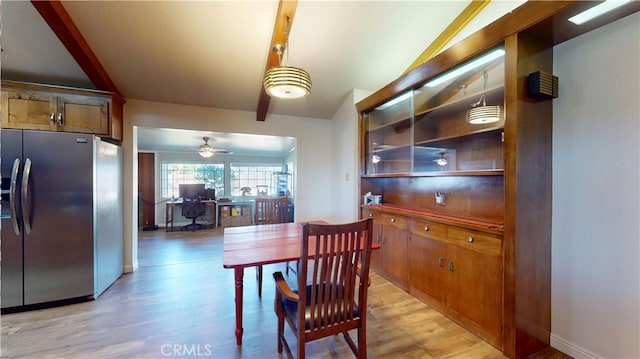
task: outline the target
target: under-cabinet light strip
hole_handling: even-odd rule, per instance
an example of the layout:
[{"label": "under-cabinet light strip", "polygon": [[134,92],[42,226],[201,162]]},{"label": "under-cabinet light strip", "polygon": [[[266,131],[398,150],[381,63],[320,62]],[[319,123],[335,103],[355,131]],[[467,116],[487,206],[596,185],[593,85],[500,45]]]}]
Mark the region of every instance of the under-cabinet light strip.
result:
[{"label": "under-cabinet light strip", "polygon": [[626,4],[632,0],[609,0],[599,4],[572,17],[567,20],[577,25],[580,25],[593,19],[603,14],[613,10],[621,6]]},{"label": "under-cabinet light strip", "polygon": [[410,90],[410,92],[405,93],[375,108],[375,110],[382,110],[392,106],[401,102],[409,98],[414,94]]},{"label": "under-cabinet light strip", "polygon": [[473,69],[490,62],[498,58],[502,57],[505,53],[504,49],[500,48],[490,52],[468,63],[442,75],[426,83],[424,86],[430,87],[434,87]]}]

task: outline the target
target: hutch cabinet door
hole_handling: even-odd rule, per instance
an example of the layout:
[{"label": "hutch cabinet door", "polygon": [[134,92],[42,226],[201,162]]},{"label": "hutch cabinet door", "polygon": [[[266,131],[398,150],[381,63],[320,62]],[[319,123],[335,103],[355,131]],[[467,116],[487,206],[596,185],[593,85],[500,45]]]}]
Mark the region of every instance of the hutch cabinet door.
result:
[{"label": "hutch cabinet door", "polygon": [[368,112],[363,115],[364,125],[364,139],[366,147],[365,154],[365,173],[369,175],[395,173],[408,173],[412,171],[413,135],[412,92],[407,92]]},{"label": "hutch cabinet door", "polygon": [[373,218],[373,242],[380,244],[380,249],[371,251],[371,260],[370,267],[378,271],[382,270],[382,231],[379,216],[379,214],[375,211],[370,210],[369,208],[363,207],[362,212],[362,218]]},{"label": "hutch cabinet door", "polygon": [[[501,269],[502,263],[502,258],[499,254],[488,253],[455,245],[449,245],[448,252],[448,260],[446,264],[450,276],[449,292],[447,298],[447,306],[454,311],[475,324],[488,342],[497,347],[501,347],[502,297],[503,274]],[[480,242],[477,236],[473,236],[474,240]],[[499,238],[492,241],[500,242]]]},{"label": "hutch cabinet door", "polygon": [[408,288],[407,243],[408,239],[407,226],[407,219],[401,216],[397,216],[382,214],[380,219],[382,236],[382,247],[381,245],[382,263],[381,268],[386,277],[400,287],[406,290]]},{"label": "hutch cabinet door", "polygon": [[410,292],[422,298],[435,300],[437,305],[442,307],[446,307],[448,287],[448,274],[446,270],[447,244],[421,235],[416,235],[412,233],[409,243],[409,260],[408,260],[410,279]]}]

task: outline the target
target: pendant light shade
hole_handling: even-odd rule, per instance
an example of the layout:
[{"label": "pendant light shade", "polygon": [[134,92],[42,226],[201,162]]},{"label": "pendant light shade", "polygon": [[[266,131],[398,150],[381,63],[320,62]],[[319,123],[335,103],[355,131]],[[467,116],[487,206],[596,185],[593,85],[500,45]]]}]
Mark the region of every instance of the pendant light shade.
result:
[{"label": "pendant light shade", "polygon": [[477,103],[474,103],[472,108],[467,111],[466,116],[466,121],[471,124],[486,124],[500,121],[503,118],[502,107],[498,105],[486,105],[485,95],[487,83],[488,75],[487,71],[484,71],[483,76],[484,79],[483,92]]},{"label": "pendant light shade", "polygon": [[265,75],[263,83],[265,90],[270,96],[286,99],[295,99],[305,97],[309,95],[311,88],[311,79],[309,74],[304,70],[296,67],[288,66],[275,66],[268,70]]},{"label": "pendant light shade", "polygon": [[278,65],[270,68],[265,74],[263,84],[265,91],[269,96],[285,99],[296,99],[305,97],[309,95],[311,90],[311,78],[308,72],[300,68],[287,65],[289,51],[288,46],[289,44],[288,39],[290,27],[290,21],[287,16],[287,22],[285,30],[285,44],[274,44],[272,51],[278,55]]},{"label": "pendant light shade", "polygon": [[485,106],[479,106],[471,109],[467,111],[466,118],[467,122],[471,124],[484,124],[501,121],[502,117],[502,107],[497,105],[491,106],[483,105]]}]

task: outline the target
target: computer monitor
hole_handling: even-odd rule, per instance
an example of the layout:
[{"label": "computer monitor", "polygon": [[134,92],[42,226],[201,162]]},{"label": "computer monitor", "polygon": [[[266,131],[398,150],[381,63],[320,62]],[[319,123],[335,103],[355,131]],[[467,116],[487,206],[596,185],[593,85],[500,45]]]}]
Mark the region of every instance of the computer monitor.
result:
[{"label": "computer monitor", "polygon": [[205,198],[205,184],[179,184],[179,196],[184,199],[185,198]]}]

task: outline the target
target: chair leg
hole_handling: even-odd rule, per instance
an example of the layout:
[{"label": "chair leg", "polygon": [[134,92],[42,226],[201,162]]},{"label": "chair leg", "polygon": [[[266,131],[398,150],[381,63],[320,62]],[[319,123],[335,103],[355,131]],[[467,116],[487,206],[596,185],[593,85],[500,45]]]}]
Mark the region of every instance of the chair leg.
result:
[{"label": "chair leg", "polygon": [[305,359],[306,354],[305,351],[305,342],[301,340],[300,336],[298,336],[297,347],[297,359]]},{"label": "chair leg", "polygon": [[358,344],[359,358],[362,359],[366,359],[367,357],[366,336],[366,328],[364,324],[364,322],[360,328],[358,328]]},{"label": "chair leg", "polygon": [[282,353],[283,349],[284,323],[285,320],[282,305],[282,296],[280,292],[276,291],[275,299],[274,304],[274,310],[277,317],[277,349],[278,353]]},{"label": "chair leg", "polygon": [[277,349],[278,353],[282,353],[283,349],[283,341],[282,337],[284,334],[284,318],[280,316],[278,316],[277,331]]},{"label": "chair leg", "polygon": [[298,263],[296,262],[286,262],[286,274],[288,275],[290,270],[293,274],[297,274],[297,270],[292,267],[292,265],[296,265]]},{"label": "chair leg", "polygon": [[259,297],[261,297],[262,291],[262,284],[263,270],[263,266],[257,266],[256,269],[256,274],[258,289],[258,293]]}]

